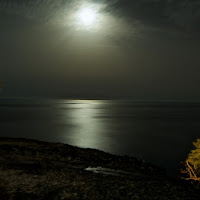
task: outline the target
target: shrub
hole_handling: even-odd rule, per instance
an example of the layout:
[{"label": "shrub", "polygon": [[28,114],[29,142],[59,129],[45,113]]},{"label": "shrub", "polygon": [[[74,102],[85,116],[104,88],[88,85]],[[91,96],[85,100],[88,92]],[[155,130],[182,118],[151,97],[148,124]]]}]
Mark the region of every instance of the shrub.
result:
[{"label": "shrub", "polygon": [[196,181],[194,182],[198,181],[200,184],[200,139],[197,139],[197,141],[193,143],[195,149],[191,150],[191,151],[188,156],[186,160],[183,164],[184,164],[185,168],[184,170],[181,170],[181,173],[186,174],[184,175],[187,176],[182,178],[186,180]]}]

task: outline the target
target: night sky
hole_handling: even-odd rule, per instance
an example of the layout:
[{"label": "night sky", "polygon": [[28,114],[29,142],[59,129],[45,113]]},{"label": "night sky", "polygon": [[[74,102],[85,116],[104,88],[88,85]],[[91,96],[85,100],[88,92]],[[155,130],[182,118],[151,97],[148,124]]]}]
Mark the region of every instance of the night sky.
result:
[{"label": "night sky", "polygon": [[0,0],[0,77],[3,87],[0,97],[36,97],[59,98],[126,98],[141,99],[200,100],[200,58],[199,54],[200,42],[200,0],[194,0],[78,0]]}]

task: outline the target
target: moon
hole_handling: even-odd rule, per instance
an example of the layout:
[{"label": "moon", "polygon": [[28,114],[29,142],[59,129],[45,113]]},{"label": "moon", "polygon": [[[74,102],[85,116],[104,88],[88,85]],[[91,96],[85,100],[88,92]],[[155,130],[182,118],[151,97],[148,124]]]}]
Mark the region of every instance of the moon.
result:
[{"label": "moon", "polygon": [[102,25],[104,16],[101,11],[102,6],[101,4],[97,4],[87,3],[89,4],[83,3],[85,4],[80,5],[74,13],[75,19],[74,23],[76,27],[76,29],[83,30],[91,31],[95,31],[101,27]]},{"label": "moon", "polygon": [[84,7],[86,8],[83,8],[79,11],[78,16],[79,20],[82,24],[83,25],[87,27],[95,25],[95,23],[97,19],[97,12],[93,9],[89,7]]}]

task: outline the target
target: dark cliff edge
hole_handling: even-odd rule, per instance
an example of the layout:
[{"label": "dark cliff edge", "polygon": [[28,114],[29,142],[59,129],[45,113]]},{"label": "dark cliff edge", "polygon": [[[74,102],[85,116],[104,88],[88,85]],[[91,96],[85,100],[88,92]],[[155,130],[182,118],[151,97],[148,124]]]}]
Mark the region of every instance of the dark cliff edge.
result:
[{"label": "dark cliff edge", "polygon": [[76,199],[85,200],[91,199],[92,200],[121,199],[125,200],[138,199],[161,199],[163,200],[200,199],[198,191],[194,190],[191,186],[180,180],[167,177],[164,170],[150,163],[127,156],[119,156],[92,149],[84,149],[61,143],[51,143],[33,140],[18,138],[0,138],[0,200],[24,200],[40,199],[57,200],[61,199],[78,200]]}]

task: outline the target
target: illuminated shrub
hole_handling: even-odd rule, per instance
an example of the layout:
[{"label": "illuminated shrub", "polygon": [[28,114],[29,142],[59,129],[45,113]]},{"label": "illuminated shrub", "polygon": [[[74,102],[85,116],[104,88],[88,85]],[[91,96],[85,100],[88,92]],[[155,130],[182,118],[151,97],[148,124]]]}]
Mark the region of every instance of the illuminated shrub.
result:
[{"label": "illuminated shrub", "polygon": [[196,181],[200,182],[200,139],[196,139],[198,140],[192,144],[195,146],[195,149],[191,150],[191,151],[188,156],[188,157],[184,163],[185,169],[180,171],[182,172],[181,173],[185,174],[185,177],[182,177],[186,180]]}]

